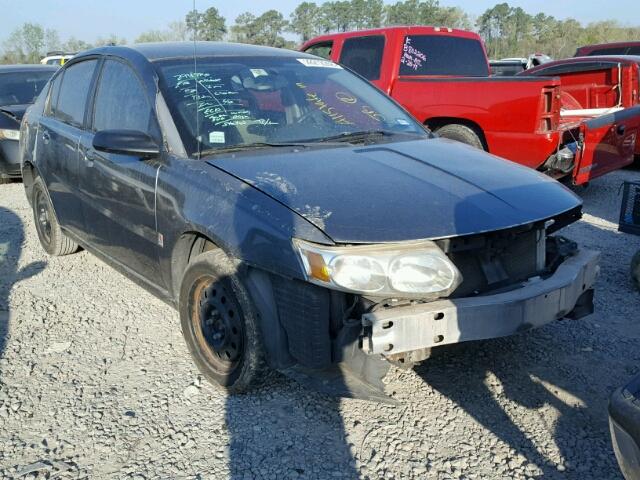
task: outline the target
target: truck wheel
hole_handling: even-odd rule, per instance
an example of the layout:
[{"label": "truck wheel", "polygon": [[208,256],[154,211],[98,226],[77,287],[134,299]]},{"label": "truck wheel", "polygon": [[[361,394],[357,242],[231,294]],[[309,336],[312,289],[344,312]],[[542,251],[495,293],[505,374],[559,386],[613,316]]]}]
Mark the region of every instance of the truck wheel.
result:
[{"label": "truck wheel", "polygon": [[57,220],[57,217],[46,190],[44,183],[40,178],[36,178],[33,185],[32,192],[32,206],[37,233],[41,244],[44,249],[49,255],[56,256],[61,256],[76,253],[80,247],[63,233]]},{"label": "truck wheel", "polygon": [[240,393],[252,389],[259,383],[264,367],[264,356],[261,334],[249,295],[237,276],[234,266],[222,250],[213,250],[198,255],[187,268],[181,284],[179,303],[182,332],[190,352],[198,368],[209,381],[231,393]]},{"label": "truck wheel", "polygon": [[631,275],[635,285],[640,291],[640,250],[634,256],[631,263]]},{"label": "truck wheel", "polygon": [[476,132],[471,128],[467,126],[459,124],[448,124],[450,125],[445,125],[435,131],[441,137],[464,143],[482,150],[484,150],[484,146],[483,143]]}]

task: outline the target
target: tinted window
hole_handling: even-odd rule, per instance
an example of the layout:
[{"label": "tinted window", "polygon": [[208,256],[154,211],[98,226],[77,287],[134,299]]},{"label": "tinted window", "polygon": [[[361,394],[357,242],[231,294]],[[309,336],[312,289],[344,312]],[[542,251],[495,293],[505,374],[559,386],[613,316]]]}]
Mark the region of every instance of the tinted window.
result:
[{"label": "tinted window", "polygon": [[316,44],[311,46],[305,50],[305,52],[314,55],[318,56],[323,58],[330,59],[332,51],[333,42],[326,42],[324,43]]},{"label": "tinted window", "polygon": [[628,47],[610,47],[608,48],[603,48],[594,50],[588,54],[588,56],[607,55],[622,55],[627,54]]},{"label": "tinted window", "polygon": [[59,94],[61,84],[63,76],[63,73],[55,77],[52,82],[46,108],[46,112],[48,115],[52,113],[57,102]]},{"label": "tinted window", "polygon": [[491,67],[491,72],[492,76],[513,76],[525,70],[524,66],[521,64],[492,64]]},{"label": "tinted window", "polygon": [[478,40],[458,37],[431,35],[415,35],[406,37],[403,46],[400,70],[400,75],[447,75],[470,76],[488,76],[489,72],[484,51],[481,44]]},{"label": "tinted window", "polygon": [[629,47],[627,54],[632,55],[640,55],[640,45],[636,46]]},{"label": "tinted window", "polygon": [[39,72],[13,72],[0,74],[0,106],[8,105],[27,104],[32,103],[39,94],[55,71],[48,70]]},{"label": "tinted window", "polygon": [[87,99],[96,65],[98,60],[88,60],[73,65],[65,70],[56,105],[52,110],[55,117],[67,123],[78,126],[82,126]]},{"label": "tinted window", "polygon": [[346,39],[343,45],[340,59],[340,63],[352,69],[368,80],[376,80],[380,78],[380,71],[385,41],[384,36],[368,36]]},{"label": "tinted window", "polygon": [[97,131],[111,129],[123,129],[149,132],[149,128],[151,116],[151,109],[147,100],[145,92],[139,79],[130,67],[118,61],[108,60],[104,64],[97,91],[94,107],[94,121],[93,128]]}]

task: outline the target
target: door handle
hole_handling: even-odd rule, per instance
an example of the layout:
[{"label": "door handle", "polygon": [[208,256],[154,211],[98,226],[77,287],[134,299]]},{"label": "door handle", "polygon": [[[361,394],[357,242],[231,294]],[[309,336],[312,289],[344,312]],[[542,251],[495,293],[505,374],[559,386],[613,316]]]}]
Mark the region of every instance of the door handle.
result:
[{"label": "door handle", "polygon": [[87,165],[87,167],[93,167],[94,163],[94,158],[92,154],[87,150],[83,150],[85,151],[82,151],[82,155],[83,159]]},{"label": "door handle", "polygon": [[620,124],[622,125],[618,125],[616,131],[618,135],[622,135],[625,133],[626,127],[624,124]]},{"label": "door handle", "polygon": [[44,130],[42,134],[43,142],[46,144],[48,144],[51,138],[49,132],[46,130]]}]

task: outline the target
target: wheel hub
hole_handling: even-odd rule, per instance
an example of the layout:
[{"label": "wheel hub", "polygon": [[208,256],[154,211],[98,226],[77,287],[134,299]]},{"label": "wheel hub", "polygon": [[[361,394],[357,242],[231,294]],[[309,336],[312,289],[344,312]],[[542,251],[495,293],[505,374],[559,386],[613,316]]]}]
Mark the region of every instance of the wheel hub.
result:
[{"label": "wheel hub", "polygon": [[49,217],[49,212],[42,192],[38,192],[37,199],[36,209],[37,215],[37,222],[41,233],[44,238],[47,242],[50,241],[51,235],[51,223]]},{"label": "wheel hub", "polygon": [[241,357],[243,350],[242,327],[239,312],[232,299],[223,285],[213,282],[200,290],[198,304],[199,324],[204,340],[209,348],[221,362],[228,364],[237,362]]}]

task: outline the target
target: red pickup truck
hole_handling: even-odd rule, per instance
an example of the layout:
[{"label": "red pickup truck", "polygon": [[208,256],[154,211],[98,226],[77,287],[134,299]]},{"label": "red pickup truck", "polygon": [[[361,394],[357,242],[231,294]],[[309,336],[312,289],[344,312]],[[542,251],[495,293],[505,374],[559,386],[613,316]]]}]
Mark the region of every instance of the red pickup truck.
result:
[{"label": "red pickup truck", "polygon": [[400,103],[416,118],[440,136],[464,142],[505,158],[545,172],[556,178],[565,178],[575,184],[583,184],[598,176],[631,163],[637,134],[640,127],[640,107],[633,107],[611,114],[573,118],[573,122],[561,122],[562,81],[556,77],[521,76],[513,77],[491,77],[485,49],[481,38],[473,32],[441,27],[397,27],[332,34],[314,38],[301,46],[303,51],[330,59],[356,71]]}]

